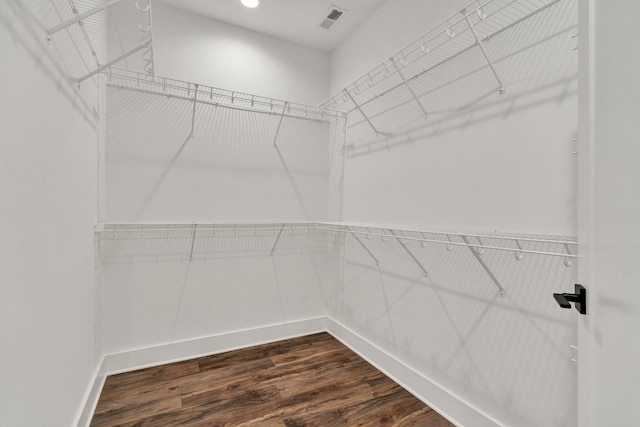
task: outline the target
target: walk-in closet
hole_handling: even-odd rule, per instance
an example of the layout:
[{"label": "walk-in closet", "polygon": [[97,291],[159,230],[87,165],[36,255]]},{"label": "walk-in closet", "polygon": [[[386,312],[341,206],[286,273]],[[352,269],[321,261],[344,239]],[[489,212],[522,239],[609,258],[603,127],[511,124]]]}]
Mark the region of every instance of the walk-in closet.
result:
[{"label": "walk-in closet", "polygon": [[1,285],[0,425],[17,427],[210,426],[633,427],[640,418],[640,342],[635,335],[640,326],[640,205],[637,131],[640,59],[634,53],[640,3],[622,0],[3,0],[0,4],[0,278]]}]

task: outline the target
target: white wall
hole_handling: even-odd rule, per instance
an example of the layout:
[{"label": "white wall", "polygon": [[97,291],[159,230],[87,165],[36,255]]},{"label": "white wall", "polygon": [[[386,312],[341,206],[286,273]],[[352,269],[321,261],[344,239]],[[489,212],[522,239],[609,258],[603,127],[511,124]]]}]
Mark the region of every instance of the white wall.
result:
[{"label": "white wall", "polygon": [[317,105],[329,95],[329,55],[321,51],[308,48],[221,22],[205,18],[169,7],[160,3],[153,3],[153,17],[154,56],[156,74],[181,80],[268,97],[306,104]]},{"label": "white wall", "polygon": [[[566,0],[491,39],[486,47],[507,87],[506,95],[493,93],[459,111],[432,115],[410,132],[393,135],[394,129],[380,117],[372,120],[392,136],[374,137],[357,112],[351,114],[348,128],[342,218],[347,221],[418,225],[431,228],[575,236],[577,232],[576,161],[571,140],[577,136],[577,58],[571,36],[576,32],[576,1]],[[360,245],[348,236],[344,252],[338,247],[335,256],[344,256],[344,272],[335,267],[335,275],[344,274],[344,283],[333,288],[329,315],[504,426],[576,426],[576,366],[570,362],[577,339],[576,313],[559,309],[550,294],[571,291],[577,266],[565,267],[560,257],[528,256],[518,263],[512,254],[487,251],[483,258],[506,289],[506,298],[497,298],[495,286],[467,249],[448,252],[441,246],[408,245],[431,275],[425,280],[419,268],[395,241],[362,240],[380,261],[379,269]],[[332,93],[365,73],[462,6],[462,2],[390,0],[332,55]],[[464,72],[473,72],[422,101],[436,110],[462,106],[496,85],[488,70],[472,71],[482,56],[470,52],[426,75],[447,83]],[[427,83],[413,82],[418,89],[428,90]]]},{"label": "white wall", "polygon": [[[558,235],[576,235],[576,164],[571,140],[577,136],[576,76],[577,66],[571,36],[576,30],[575,0],[563,1],[556,6],[492,39],[486,46],[506,87],[507,94],[500,96],[497,92],[459,112],[435,114],[408,133],[404,132],[394,135],[394,127],[380,118],[372,119],[389,137],[369,137],[370,131],[356,112],[348,125],[347,160],[344,187],[343,220],[353,221],[425,224],[431,227]],[[399,49],[457,10],[460,2],[400,0],[387,2],[332,55],[332,93],[396,53]],[[486,67],[435,93],[421,98],[433,110],[463,106],[497,85]],[[429,76],[445,81],[469,70],[469,64],[483,64],[479,51],[461,57],[427,75],[427,79],[412,82],[419,90],[429,90]],[[385,98],[381,98],[379,108],[383,108]]]},{"label": "white wall", "polygon": [[331,94],[334,94],[384,61],[388,59],[402,48],[415,40],[433,26],[460,9],[468,2],[464,0],[443,1],[437,0],[397,0],[386,2],[362,25],[343,42],[331,55]]},{"label": "white wall", "polygon": [[204,104],[197,104],[193,139],[189,137],[191,130],[193,102],[114,88],[107,88],[106,194],[106,222],[199,222],[222,221],[230,222],[255,221],[323,220],[327,218],[329,124],[290,116],[282,119],[276,110],[273,114],[243,111]]},{"label": "white wall", "polygon": [[[269,114],[256,114],[198,104],[193,138],[189,139],[192,116],[191,102],[112,89],[109,93],[106,180],[105,222],[322,220],[327,217],[329,127],[315,122],[285,118],[279,130],[279,110]],[[158,2],[153,4],[155,70],[157,75],[293,102],[317,104],[328,95],[329,54],[171,8]],[[278,149],[273,147],[276,133]]]},{"label": "white wall", "polygon": [[96,220],[96,148],[97,136],[95,83],[87,83],[80,92],[69,79],[68,71],[76,72],[84,66],[76,59],[63,66],[57,53],[73,54],[69,58],[78,58],[65,35],[61,34],[48,46],[41,28],[35,25],[30,11],[46,12],[48,2],[19,2],[11,0],[0,3],[0,51],[4,60],[0,72],[0,222],[0,281],[3,293],[0,304],[0,335],[2,339],[0,360],[0,424],[10,426],[44,426],[67,427],[73,424],[89,386],[99,358],[99,349],[95,347],[94,319],[95,307],[93,226]]},{"label": "white wall", "polygon": [[[195,125],[190,139],[193,102],[109,86],[107,90],[107,121],[105,167],[105,220],[110,223],[201,223],[214,222],[241,223],[281,221],[326,220],[328,212],[330,124],[305,117],[281,117],[278,110],[256,106],[254,111],[237,101],[216,106],[203,103],[196,104]],[[245,230],[212,231],[180,232],[104,233],[100,241],[100,293],[103,303],[100,315],[103,347],[106,354],[174,343],[241,330],[281,324],[322,316],[327,312],[324,294],[326,263],[326,240],[312,227],[303,231],[287,229]]]},{"label": "white wall", "polygon": [[288,226],[278,239],[279,229],[254,231],[234,228],[198,231],[194,241],[191,231],[104,233],[100,239],[101,279],[101,294],[104,302],[101,312],[104,352],[108,354],[273,325],[281,324],[324,316],[326,311],[323,287],[326,268],[326,239],[313,229],[294,229],[290,234]]}]

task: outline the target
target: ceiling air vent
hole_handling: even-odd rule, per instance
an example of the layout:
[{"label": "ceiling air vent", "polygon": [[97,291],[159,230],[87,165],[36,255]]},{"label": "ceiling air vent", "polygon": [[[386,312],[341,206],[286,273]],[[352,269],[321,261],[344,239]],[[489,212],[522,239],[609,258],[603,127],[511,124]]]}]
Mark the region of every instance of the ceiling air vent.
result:
[{"label": "ceiling air vent", "polygon": [[325,29],[330,29],[337,21],[346,11],[345,9],[332,5],[323,21],[320,26]]}]

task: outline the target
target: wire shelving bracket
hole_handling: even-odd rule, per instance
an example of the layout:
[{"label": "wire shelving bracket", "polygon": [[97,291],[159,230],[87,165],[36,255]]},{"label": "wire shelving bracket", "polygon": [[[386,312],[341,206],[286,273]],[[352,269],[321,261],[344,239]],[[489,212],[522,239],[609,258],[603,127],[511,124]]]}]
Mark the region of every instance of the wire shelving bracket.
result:
[{"label": "wire shelving bracket", "polygon": [[378,259],[371,251],[361,240],[350,228],[351,227],[346,227],[346,228],[349,232],[349,233],[354,239],[368,254],[374,261],[376,266],[377,266],[381,265]]},{"label": "wire shelving bracket", "polygon": [[95,62],[95,68],[89,70],[83,75],[76,78],[78,85],[96,75],[118,64],[124,63],[124,68],[142,71],[148,76],[153,76],[154,72],[151,7],[151,0],[86,0],[81,2],[69,2],[71,9],[68,17],[61,22],[45,29],[47,41],[51,42],[62,30],[67,31],[70,37],[77,33],[74,27],[78,26],[82,38]]},{"label": "wire shelving bracket", "polygon": [[190,253],[189,258],[191,260],[193,260],[193,256],[195,244],[196,239],[197,227],[195,224],[192,233],[192,237]]},{"label": "wire shelving bracket", "polygon": [[417,96],[415,91],[408,82],[406,78],[395,61],[393,64],[395,69],[397,73],[400,77],[404,85],[407,89],[411,95],[411,96],[422,112],[425,118],[427,118],[429,114],[427,112],[423,104]]},{"label": "wire shelving bracket", "polygon": [[356,101],[353,96],[349,91],[345,89],[344,92],[346,97],[348,97],[356,108],[364,118],[376,135],[379,135],[380,133],[371,121],[371,120]]},{"label": "wire shelving bracket", "polygon": [[277,148],[277,141],[284,118],[285,114],[285,113],[288,107],[289,102],[285,102],[285,104],[282,108],[282,112],[280,116],[277,128],[275,134],[274,138],[273,143],[274,148]]},{"label": "wire shelving bracket", "polygon": [[191,127],[189,138],[194,138],[196,112],[198,93],[198,89],[199,85],[195,84],[194,87],[194,93],[192,110]]},{"label": "wire shelving bracket", "polygon": [[[491,279],[499,290],[499,296],[503,297],[505,296],[505,292],[504,288],[488,266],[485,262],[481,257],[477,250],[472,247],[468,246],[469,249],[478,262],[486,272]],[[467,236],[462,235],[461,237],[466,244],[470,245],[470,242]]]},{"label": "wire shelving bracket", "polygon": [[391,229],[390,228],[389,232],[393,235],[404,250],[412,259],[418,266],[422,271],[424,273],[424,277],[427,278],[429,277],[429,273],[424,266],[420,261],[411,251],[407,246],[404,241],[405,237],[400,230],[397,232]]},{"label": "wire shelving bracket", "polygon": [[[123,0],[110,0],[102,4],[97,6],[81,14],[76,14],[76,16],[46,30],[48,40],[50,40],[52,35],[76,23],[79,23],[103,10],[108,8],[118,3]],[[73,12],[77,13],[77,10]]]},{"label": "wire shelving bracket", "polygon": [[[497,81],[499,85],[498,92],[503,95],[506,91],[502,80],[484,46],[483,42],[477,33],[471,21],[470,20],[466,9],[463,9],[460,13],[462,14],[467,24],[469,29],[472,33],[478,47],[481,51],[486,61]],[[483,11],[481,14],[480,12],[483,9],[478,9],[478,15],[483,19],[487,18]],[[483,15],[486,18],[482,18]]]},{"label": "wire shelving bracket", "polygon": [[287,224],[282,224],[282,227],[281,227],[275,240],[272,248],[270,252],[270,256],[273,256],[274,253],[278,243],[286,225]]}]

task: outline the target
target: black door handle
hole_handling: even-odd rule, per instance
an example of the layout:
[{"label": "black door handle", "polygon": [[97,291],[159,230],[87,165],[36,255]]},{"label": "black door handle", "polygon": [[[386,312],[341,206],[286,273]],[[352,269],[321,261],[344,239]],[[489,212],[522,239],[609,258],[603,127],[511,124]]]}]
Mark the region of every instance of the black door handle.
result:
[{"label": "black door handle", "polygon": [[554,293],[554,297],[556,301],[562,308],[569,309],[571,308],[571,305],[565,296],[567,294],[562,294]]},{"label": "black door handle", "polygon": [[568,293],[554,293],[553,295],[556,301],[562,308],[569,309],[571,308],[571,303],[573,302],[577,311],[584,315],[587,313],[587,290],[582,286],[578,284],[575,284],[575,293],[572,294]]}]

